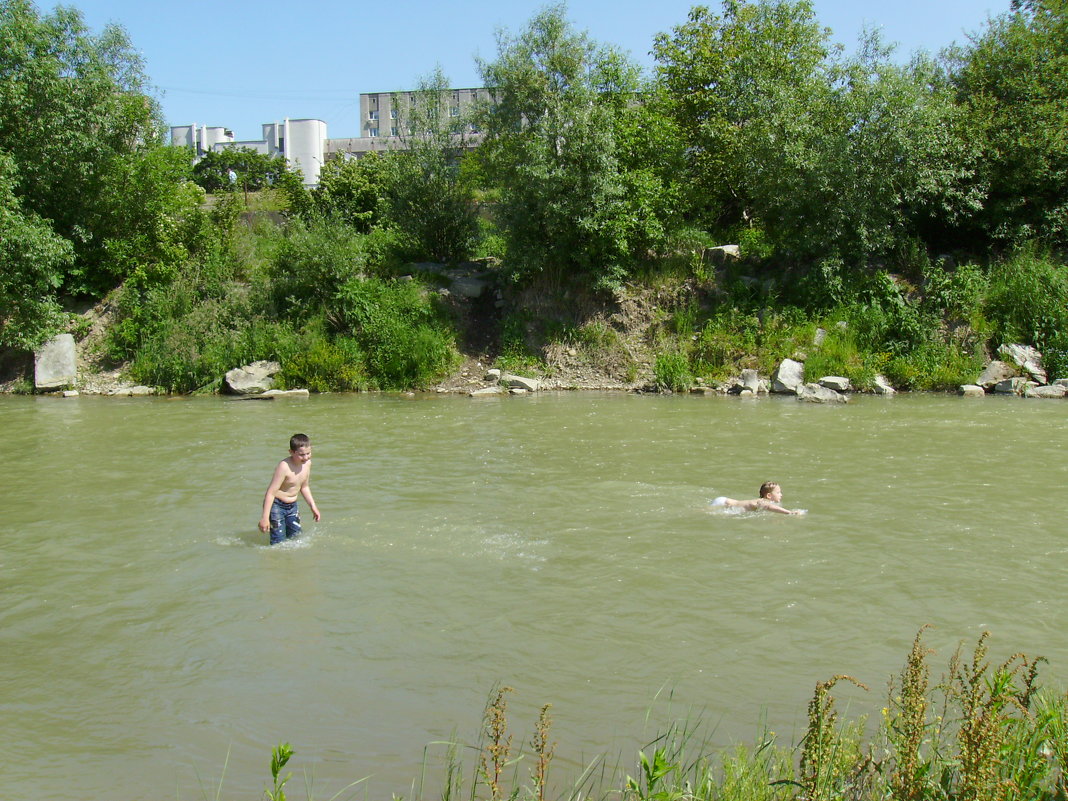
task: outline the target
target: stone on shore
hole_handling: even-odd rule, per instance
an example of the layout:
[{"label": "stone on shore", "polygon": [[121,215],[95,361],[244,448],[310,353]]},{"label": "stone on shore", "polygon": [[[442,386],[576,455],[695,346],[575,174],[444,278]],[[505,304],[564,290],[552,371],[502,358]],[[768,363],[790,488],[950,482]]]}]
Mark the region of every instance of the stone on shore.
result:
[{"label": "stone on shore", "polygon": [[1006,361],[1017,366],[1026,373],[1034,380],[1040,384],[1046,384],[1048,379],[1047,373],[1042,362],[1042,354],[1034,348],[1023,344],[1002,344],[997,351]]},{"label": "stone on shore", "polygon": [[274,383],[273,376],[281,370],[280,363],[273,361],[258,361],[243,367],[232,369],[225,374],[224,389],[230,393],[240,395],[259,395],[273,388]]},{"label": "stone on shore", "polygon": [[982,386],[975,384],[969,384],[967,385],[962,385],[959,389],[959,394],[965,397],[985,397],[986,393]]},{"label": "stone on shore", "polygon": [[1002,381],[1019,375],[1019,371],[1012,365],[1006,362],[999,360],[994,360],[987,364],[975,383],[987,390],[992,390],[995,385]]},{"label": "stone on shore", "polygon": [[306,398],[310,396],[310,390],[303,388],[297,388],[288,390],[269,389],[261,394],[266,397],[297,398]]},{"label": "stone on shore", "polygon": [[797,399],[801,401],[815,403],[844,403],[848,402],[848,397],[830,388],[817,383],[808,383],[802,385],[797,394]]},{"label": "stone on shore", "polygon": [[896,390],[893,388],[885,377],[880,374],[875,376],[873,387],[874,394],[887,395],[887,396],[896,394]]},{"label": "stone on shore", "polygon": [[470,397],[498,396],[504,393],[504,389],[499,386],[492,386],[473,390],[468,393]]},{"label": "stone on shore", "polygon": [[822,386],[833,390],[837,392],[848,392],[852,389],[850,379],[840,376],[826,376],[819,379],[817,383]]},{"label": "stone on shore", "polygon": [[1039,386],[1027,387],[1024,392],[1024,396],[1028,398],[1064,398],[1068,391],[1068,387],[1054,384],[1054,385]]},{"label": "stone on shore", "polygon": [[538,391],[541,387],[541,383],[538,379],[534,379],[515,375],[509,373],[505,373],[500,376],[499,381],[500,385],[506,388],[516,388],[525,389],[532,392]]},{"label": "stone on shore", "polygon": [[126,386],[120,387],[114,390],[109,394],[113,396],[150,396],[156,394],[155,388],[143,385],[137,385],[133,386]]},{"label": "stone on shore", "polygon": [[70,333],[58,335],[41,346],[34,354],[35,370],[35,389],[57,389],[74,385],[77,380],[77,357],[74,339]]},{"label": "stone on shore", "polygon": [[779,394],[797,394],[804,383],[804,367],[803,363],[787,358],[780,363],[772,377],[771,386],[771,392]]},{"label": "stone on shore", "polygon": [[994,386],[994,392],[998,394],[1009,394],[1022,395],[1027,389],[1029,385],[1038,386],[1033,382],[1028,381],[1028,379],[1018,376],[1004,379],[998,382]]}]

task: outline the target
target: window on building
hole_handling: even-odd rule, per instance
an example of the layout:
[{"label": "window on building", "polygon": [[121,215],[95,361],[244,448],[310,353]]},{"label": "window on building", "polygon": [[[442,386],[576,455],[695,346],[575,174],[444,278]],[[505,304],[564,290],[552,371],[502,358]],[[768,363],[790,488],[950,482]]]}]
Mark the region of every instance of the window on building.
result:
[{"label": "window on building", "polygon": [[368,133],[370,137],[379,137],[379,128],[373,127],[374,128],[369,128]]},{"label": "window on building", "polygon": [[378,109],[371,109],[368,113],[368,120],[378,120]]},{"label": "window on building", "polygon": [[450,109],[450,116],[454,117],[458,117],[460,114],[460,110],[459,106],[452,106]]},{"label": "window on building", "polygon": [[394,137],[395,137],[399,136],[398,131],[399,130],[397,126],[391,126],[390,131],[390,135]]},{"label": "window on building", "polygon": [[395,108],[391,108],[390,111],[390,119],[397,119],[398,115],[397,114],[397,109]]}]

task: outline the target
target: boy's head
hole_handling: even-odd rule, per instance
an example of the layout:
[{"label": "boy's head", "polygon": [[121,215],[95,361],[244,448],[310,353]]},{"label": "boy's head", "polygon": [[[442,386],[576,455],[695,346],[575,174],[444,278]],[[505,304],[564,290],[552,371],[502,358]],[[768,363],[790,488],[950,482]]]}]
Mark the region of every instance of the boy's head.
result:
[{"label": "boy's head", "polygon": [[764,482],[760,488],[759,495],[761,499],[768,498],[777,491],[781,494],[781,489],[778,483],[774,482]]},{"label": "boy's head", "polygon": [[310,447],[310,439],[306,434],[298,433],[291,436],[289,448],[292,453],[303,447]]}]

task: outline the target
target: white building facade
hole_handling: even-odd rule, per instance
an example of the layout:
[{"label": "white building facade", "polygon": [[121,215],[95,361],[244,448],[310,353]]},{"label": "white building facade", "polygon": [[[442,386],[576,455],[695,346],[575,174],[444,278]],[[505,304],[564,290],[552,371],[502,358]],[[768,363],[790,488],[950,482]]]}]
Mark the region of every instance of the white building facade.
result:
[{"label": "white building facade", "polygon": [[[317,186],[321,169],[326,158],[341,156],[359,157],[369,153],[406,148],[405,139],[411,133],[406,124],[420,94],[417,90],[375,93],[361,93],[360,98],[360,137],[328,139],[326,122],[316,119],[288,119],[262,125],[262,140],[235,140],[232,131],[226,128],[189,125],[170,127],[172,145],[193,148],[196,159],[211,151],[218,151],[228,148],[248,148],[265,155],[284,157],[289,165],[301,171],[305,187]],[[469,122],[463,122],[477,103],[490,101],[490,92],[483,87],[445,90],[440,113],[455,119],[454,134],[462,137],[469,147],[475,147],[481,139],[481,133]]]}]

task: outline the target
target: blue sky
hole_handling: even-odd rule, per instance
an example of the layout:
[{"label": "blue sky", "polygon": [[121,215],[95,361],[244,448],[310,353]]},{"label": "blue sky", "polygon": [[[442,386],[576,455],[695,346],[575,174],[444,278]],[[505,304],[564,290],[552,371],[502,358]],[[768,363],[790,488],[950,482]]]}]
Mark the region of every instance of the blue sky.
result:
[{"label": "blue sky", "polygon": [[[517,33],[547,3],[524,0],[442,0],[438,2],[331,0],[297,3],[291,0],[158,2],[153,0],[74,0],[89,26],[97,31],[109,21],[122,25],[144,57],[149,78],[158,87],[168,125],[194,123],[230,127],[239,139],[259,139],[261,123],[290,118],[312,117],[326,121],[330,138],[358,136],[358,93],[407,89],[439,65],[455,88],[480,85],[475,58],[493,59],[498,27]],[[920,48],[933,52],[982,28],[989,16],[1006,12],[1010,0],[892,0],[888,2],[861,2],[857,0],[814,0],[819,22],[832,29],[834,40],[852,48],[864,26],[881,28],[886,40],[898,43],[902,57]],[[692,3],[681,0],[572,0],[567,5],[569,18],[597,42],[619,46],[646,68],[653,66],[649,54],[654,36],[684,22]],[[38,0],[39,9],[50,10],[56,4]],[[719,0],[705,4],[719,10]]]}]

